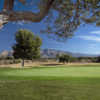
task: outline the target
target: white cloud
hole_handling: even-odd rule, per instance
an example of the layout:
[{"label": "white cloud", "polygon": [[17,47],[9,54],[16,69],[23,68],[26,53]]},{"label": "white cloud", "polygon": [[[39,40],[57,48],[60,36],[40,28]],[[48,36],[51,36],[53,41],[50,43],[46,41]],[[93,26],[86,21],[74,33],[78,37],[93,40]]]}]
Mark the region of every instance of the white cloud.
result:
[{"label": "white cloud", "polygon": [[100,31],[93,31],[89,33],[100,35]]},{"label": "white cloud", "polygon": [[94,36],[78,36],[76,37],[84,40],[96,41],[94,42],[100,42],[100,37]]}]

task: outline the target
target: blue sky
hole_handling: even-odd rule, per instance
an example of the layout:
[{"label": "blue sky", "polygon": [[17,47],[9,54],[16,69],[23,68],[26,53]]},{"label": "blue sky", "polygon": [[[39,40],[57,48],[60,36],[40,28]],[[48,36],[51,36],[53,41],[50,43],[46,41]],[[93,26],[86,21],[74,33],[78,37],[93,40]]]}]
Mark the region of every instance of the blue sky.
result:
[{"label": "blue sky", "polygon": [[[95,25],[91,24],[87,25],[83,25],[78,28],[74,33],[74,36],[73,37],[68,39],[64,42],[57,42],[57,41],[52,39],[48,37],[48,35],[40,33],[40,30],[44,28],[45,27],[43,22],[39,23],[30,23],[24,24],[19,22],[17,23],[11,22],[13,23],[9,22],[8,24],[4,26],[4,28],[0,30],[0,51],[5,50],[11,50],[11,46],[15,43],[14,37],[17,30],[20,29],[26,29],[30,30],[35,33],[33,34],[38,34],[42,39],[43,40],[43,44],[41,48],[48,48],[60,50],[73,52],[75,53],[79,53],[96,54],[100,54],[100,27],[96,27]],[[0,0],[0,5],[1,3],[0,7],[2,7],[2,1],[4,0]],[[21,5],[20,3],[19,5]]]}]

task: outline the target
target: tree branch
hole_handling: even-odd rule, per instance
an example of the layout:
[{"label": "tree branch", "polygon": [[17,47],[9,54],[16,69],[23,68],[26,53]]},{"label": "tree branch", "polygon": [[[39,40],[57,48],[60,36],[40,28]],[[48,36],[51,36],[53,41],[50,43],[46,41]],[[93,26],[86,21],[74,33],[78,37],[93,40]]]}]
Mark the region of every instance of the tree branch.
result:
[{"label": "tree branch", "polygon": [[4,14],[9,16],[8,21],[22,21],[22,20],[34,22],[39,22],[48,14],[49,10],[50,9],[52,5],[55,0],[47,0],[46,4],[44,5],[42,9],[41,8],[39,13],[27,12],[28,11],[20,12],[15,12],[13,11],[9,13],[5,12],[1,12],[0,14]]}]

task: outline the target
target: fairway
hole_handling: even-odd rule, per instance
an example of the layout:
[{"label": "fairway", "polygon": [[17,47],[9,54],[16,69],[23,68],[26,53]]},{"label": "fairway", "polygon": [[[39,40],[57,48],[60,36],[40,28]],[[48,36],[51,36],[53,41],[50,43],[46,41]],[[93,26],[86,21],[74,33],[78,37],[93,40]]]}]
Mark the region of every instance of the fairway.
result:
[{"label": "fairway", "polygon": [[65,78],[65,79],[69,77],[74,78],[74,77],[77,78],[77,77],[82,78],[100,78],[100,69],[99,65],[91,66],[93,65],[81,65],[79,66],[69,66],[65,67],[67,66],[52,67],[48,66],[50,67],[41,67],[43,66],[39,67],[30,68],[22,69],[24,68],[20,69],[22,68],[16,69],[7,68],[5,69],[6,68],[1,68],[0,71],[0,76],[1,80],[3,76],[4,79],[8,78],[19,79],[34,79],[35,77],[44,78],[48,78],[46,79],[50,78],[53,79],[51,78],[56,78],[60,79],[61,78]]},{"label": "fairway", "polygon": [[17,69],[7,68],[0,68],[0,100],[100,100],[100,69],[99,65],[84,65],[86,66],[81,65],[77,66],[76,65],[74,66],[68,66],[50,67],[46,67],[40,66],[42,67],[28,68],[22,68]]}]

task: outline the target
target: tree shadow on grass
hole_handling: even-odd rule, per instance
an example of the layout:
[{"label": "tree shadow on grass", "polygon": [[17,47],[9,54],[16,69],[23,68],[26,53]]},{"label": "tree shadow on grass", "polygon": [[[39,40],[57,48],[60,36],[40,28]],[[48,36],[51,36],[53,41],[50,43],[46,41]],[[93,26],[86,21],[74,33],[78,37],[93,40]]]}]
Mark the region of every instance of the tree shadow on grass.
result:
[{"label": "tree shadow on grass", "polygon": [[44,66],[59,66],[64,64],[41,64]]}]

